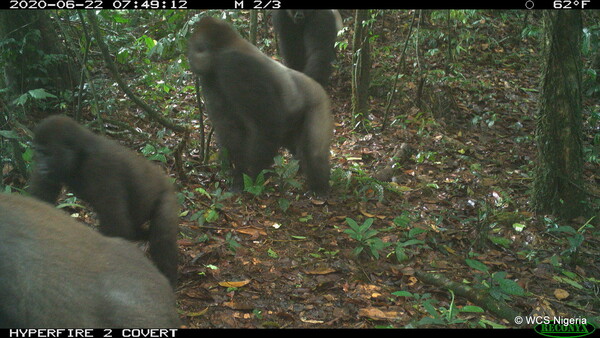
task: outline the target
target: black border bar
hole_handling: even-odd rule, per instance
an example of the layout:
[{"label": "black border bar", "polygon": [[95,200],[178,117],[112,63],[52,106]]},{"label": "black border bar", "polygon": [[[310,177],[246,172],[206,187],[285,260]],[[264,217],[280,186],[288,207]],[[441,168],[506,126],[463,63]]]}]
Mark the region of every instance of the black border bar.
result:
[{"label": "black border bar", "polygon": [[474,9],[489,10],[493,9],[514,10],[535,10],[544,9],[567,10],[587,10],[600,8],[600,0],[506,0],[482,1],[465,0],[442,2],[438,0],[434,1],[354,0],[340,1],[310,0],[7,0],[1,1],[2,5],[1,9],[141,9],[241,9],[245,10],[256,9],[390,9],[430,9],[434,10],[447,9]]}]

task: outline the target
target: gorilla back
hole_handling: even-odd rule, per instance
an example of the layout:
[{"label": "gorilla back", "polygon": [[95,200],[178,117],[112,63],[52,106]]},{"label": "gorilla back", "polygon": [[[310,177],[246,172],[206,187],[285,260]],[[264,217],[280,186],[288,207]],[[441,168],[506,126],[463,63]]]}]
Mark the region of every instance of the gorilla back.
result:
[{"label": "gorilla back", "polygon": [[105,237],[49,205],[31,198],[15,195],[0,194],[0,300],[0,327],[58,328],[147,327],[178,327],[180,323],[175,308],[175,299],[169,282],[143,254],[136,246],[121,239]]},{"label": "gorilla back", "polygon": [[320,195],[326,194],[329,187],[329,149],[333,131],[333,119],[330,112],[328,97],[323,88],[308,76],[284,66],[262,53],[254,46],[245,40],[226,22],[205,16],[197,25],[189,41],[188,55],[192,71],[199,75],[210,118],[214,126],[220,146],[227,150],[234,169],[233,188],[240,190],[243,186],[242,174],[247,174],[253,178],[270,165],[280,146],[288,148],[300,161],[301,166],[306,175],[310,190]]}]

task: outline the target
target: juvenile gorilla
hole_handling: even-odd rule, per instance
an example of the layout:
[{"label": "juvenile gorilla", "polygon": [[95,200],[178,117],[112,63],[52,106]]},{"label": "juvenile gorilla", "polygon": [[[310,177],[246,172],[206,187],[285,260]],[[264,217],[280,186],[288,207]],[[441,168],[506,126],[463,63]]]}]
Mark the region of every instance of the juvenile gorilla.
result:
[{"label": "juvenile gorilla", "polygon": [[335,59],[335,43],[338,31],[342,28],[342,20],[338,10],[274,10],[272,18],[275,31],[277,35],[279,44],[279,50],[287,66],[293,69],[300,71],[314,79],[326,88],[332,71],[332,64]]},{"label": "juvenile gorilla", "polygon": [[[50,203],[54,203],[63,185],[69,187],[76,195],[89,203],[98,215],[100,233],[109,236],[116,236],[131,240],[148,240],[150,247],[150,256],[160,271],[164,273],[174,287],[177,279],[177,265],[178,255],[176,242],[177,232],[177,207],[172,185],[158,167],[130,150],[104,137],[96,135],[66,116],[51,116],[41,122],[34,131],[35,162],[36,166],[32,177],[29,191],[33,196]],[[143,227],[149,221],[149,227]]]},{"label": "juvenile gorilla", "polygon": [[46,203],[27,197],[16,195],[0,194],[0,300],[0,328],[120,328],[129,327],[152,328],[177,328],[180,324],[175,307],[175,298],[168,281],[135,245],[122,239],[105,237]]},{"label": "juvenile gorilla", "polygon": [[205,16],[197,25],[189,41],[189,59],[191,70],[199,75],[202,91],[206,101],[209,116],[214,126],[220,146],[227,150],[233,166],[234,175],[233,184],[235,189],[242,190],[244,173],[254,178],[264,169],[270,165],[281,146],[288,148],[300,161],[301,168],[305,172],[310,190],[319,195],[325,195],[329,188],[329,149],[333,131],[333,121],[330,111],[328,98],[323,88],[308,76],[286,67],[260,52],[257,48],[245,40],[226,22]]}]

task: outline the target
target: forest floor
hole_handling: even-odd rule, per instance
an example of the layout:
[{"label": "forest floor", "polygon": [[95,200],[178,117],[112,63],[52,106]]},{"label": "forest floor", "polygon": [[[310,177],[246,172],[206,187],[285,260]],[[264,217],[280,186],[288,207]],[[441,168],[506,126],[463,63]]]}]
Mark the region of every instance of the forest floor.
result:
[{"label": "forest floor", "polygon": [[[197,194],[183,204],[187,216],[182,218],[180,281],[177,290],[178,306],[189,328],[259,328],[488,327],[499,326],[532,328],[532,324],[517,325],[505,315],[599,318],[600,249],[597,230],[582,231],[584,242],[568,255],[573,234],[548,230],[565,225],[580,231],[587,218],[563,222],[531,212],[530,195],[536,150],[533,140],[541,62],[536,42],[521,39],[517,30],[497,18],[485,23],[466,51],[455,57],[453,82],[429,77],[422,94],[422,110],[415,105],[418,87],[413,66],[406,67],[408,76],[398,84],[402,93],[390,111],[397,123],[380,132],[386,95],[373,95],[367,131],[352,131],[349,72],[339,70],[349,64],[349,54],[342,54],[330,92],[337,124],[332,148],[333,190],[327,199],[319,200],[304,196],[302,188],[281,194],[271,181],[269,190],[257,196],[247,193],[224,199]],[[350,228],[347,217],[360,224],[373,218],[372,228],[382,243],[377,258],[368,254],[370,243],[358,257],[353,252],[360,244],[345,231]],[[494,295],[491,303],[505,304],[509,311],[501,314],[459,292],[461,287],[428,283],[421,273],[432,273],[464,286]],[[185,183],[188,191],[200,188],[213,192],[217,173],[198,175]],[[588,165],[584,174],[594,193],[598,194],[599,168]],[[217,213],[217,219],[200,225],[189,216],[209,209]],[[390,22],[391,36],[406,37],[409,19],[404,22]],[[420,60],[430,69],[444,69],[444,54]],[[383,170],[403,143],[397,168]],[[393,73],[394,66],[387,68],[376,62],[372,74]],[[282,199],[291,203],[286,210],[279,204]],[[492,35],[502,42],[490,45]],[[409,56],[406,62],[413,65],[414,57]],[[485,312],[472,312],[479,305]]]}]

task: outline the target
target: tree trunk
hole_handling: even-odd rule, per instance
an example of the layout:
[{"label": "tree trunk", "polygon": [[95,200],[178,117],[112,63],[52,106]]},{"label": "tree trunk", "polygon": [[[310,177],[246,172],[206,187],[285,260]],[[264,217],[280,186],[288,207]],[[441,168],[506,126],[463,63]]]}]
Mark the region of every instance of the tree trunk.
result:
[{"label": "tree trunk", "polygon": [[258,20],[258,10],[253,10],[251,11],[250,12],[250,25],[249,42],[254,45],[258,44],[257,43]]},{"label": "tree trunk", "polygon": [[355,30],[353,39],[353,43],[352,78],[352,113],[353,119],[352,123],[354,129],[361,121],[356,120],[368,115],[368,92],[370,81],[370,69],[371,65],[370,56],[369,31],[368,27],[363,24],[369,17],[369,10],[356,10],[355,17]]},{"label": "tree trunk", "polygon": [[541,82],[540,103],[537,119],[536,138],[538,150],[538,160],[533,192],[533,206],[538,213],[548,213],[567,219],[583,215],[585,211],[583,183],[582,121],[582,69],[581,46],[582,23],[580,11],[549,11],[544,14],[545,34],[543,55],[545,59]]}]

